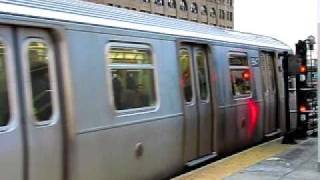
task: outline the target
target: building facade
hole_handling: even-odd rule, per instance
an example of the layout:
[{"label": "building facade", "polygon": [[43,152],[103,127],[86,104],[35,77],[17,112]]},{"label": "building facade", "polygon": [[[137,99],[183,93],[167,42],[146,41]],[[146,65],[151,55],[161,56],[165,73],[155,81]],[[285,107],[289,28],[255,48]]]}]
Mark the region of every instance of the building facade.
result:
[{"label": "building facade", "polygon": [[234,4],[233,0],[84,0],[87,1],[123,8],[140,11],[141,12],[151,13],[169,17],[188,20],[196,22],[203,23],[220,27],[233,29],[234,25]]}]

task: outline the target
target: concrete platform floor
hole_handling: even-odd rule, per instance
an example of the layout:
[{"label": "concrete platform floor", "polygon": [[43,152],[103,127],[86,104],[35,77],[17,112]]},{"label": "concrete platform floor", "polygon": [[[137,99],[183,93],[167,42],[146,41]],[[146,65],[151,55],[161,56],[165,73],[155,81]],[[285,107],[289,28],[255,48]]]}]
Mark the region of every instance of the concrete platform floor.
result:
[{"label": "concrete platform floor", "polygon": [[229,180],[320,180],[320,172],[318,172],[317,157],[317,138],[310,138],[300,142],[296,145],[285,145],[281,144],[281,139],[275,140],[252,148],[208,165],[198,169],[175,178],[177,180],[222,180],[220,179]]},{"label": "concrete platform floor", "polygon": [[262,161],[237,173],[223,179],[227,180],[289,180],[320,180],[320,172],[318,171],[317,154],[317,138],[312,138],[301,142],[293,148],[288,151],[272,157]]}]

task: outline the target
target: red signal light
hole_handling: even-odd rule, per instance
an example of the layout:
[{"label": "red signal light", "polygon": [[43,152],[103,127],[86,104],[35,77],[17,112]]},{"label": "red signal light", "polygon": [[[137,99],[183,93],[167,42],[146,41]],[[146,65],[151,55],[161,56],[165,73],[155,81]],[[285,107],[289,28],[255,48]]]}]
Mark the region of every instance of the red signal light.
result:
[{"label": "red signal light", "polygon": [[301,113],[302,112],[306,112],[307,111],[307,107],[303,105],[301,105],[299,109]]},{"label": "red signal light", "polygon": [[251,76],[250,72],[251,71],[247,70],[243,72],[242,75],[243,79],[246,80],[250,80]]},{"label": "red signal light", "polygon": [[306,73],[307,69],[306,66],[303,65],[299,67],[301,68],[299,69],[300,73]]}]

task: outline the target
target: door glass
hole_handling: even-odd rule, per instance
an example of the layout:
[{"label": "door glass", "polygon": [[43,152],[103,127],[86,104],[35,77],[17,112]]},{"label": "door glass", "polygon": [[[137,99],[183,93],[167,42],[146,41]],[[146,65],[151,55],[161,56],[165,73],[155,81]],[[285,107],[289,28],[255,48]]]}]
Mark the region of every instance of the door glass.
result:
[{"label": "door glass", "polygon": [[202,51],[197,51],[196,58],[197,65],[198,71],[198,78],[200,93],[200,99],[204,101],[206,101],[208,98],[208,76],[206,60],[206,56],[204,52]]},{"label": "door glass", "polygon": [[275,90],[275,81],[276,83],[275,78],[273,63],[273,60],[274,62],[273,56],[272,54],[268,54],[268,67],[270,75],[270,84],[271,82],[270,90],[273,91]]},{"label": "door glass", "polygon": [[30,68],[33,104],[33,112],[36,120],[40,122],[50,120],[52,113],[52,90],[50,80],[49,64],[48,62],[49,58],[48,54],[49,50],[47,45],[41,41],[36,41],[28,43],[28,55]]},{"label": "door glass", "polygon": [[190,61],[190,57],[191,57],[189,52],[188,49],[184,48],[183,47],[180,51],[179,59],[181,72],[181,83],[184,90],[184,96],[185,102],[191,102],[193,98],[192,79],[191,65]]},{"label": "door glass", "polygon": [[6,75],[5,58],[5,46],[0,40],[0,126],[5,126],[8,124],[10,116],[10,112],[8,94],[7,79]]},{"label": "door glass", "polygon": [[261,69],[263,73],[263,83],[265,90],[270,92],[275,90],[275,77],[273,65],[273,55],[270,53],[263,52],[261,56]]}]

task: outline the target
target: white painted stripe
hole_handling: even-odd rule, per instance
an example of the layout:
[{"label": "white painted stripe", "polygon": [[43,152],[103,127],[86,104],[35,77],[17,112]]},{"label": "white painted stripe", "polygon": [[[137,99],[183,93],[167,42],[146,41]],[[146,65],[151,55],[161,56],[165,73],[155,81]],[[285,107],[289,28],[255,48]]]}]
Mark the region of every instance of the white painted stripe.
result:
[{"label": "white painted stripe", "polygon": [[51,10],[40,9],[36,8],[23,6],[19,5],[9,4],[1,2],[0,5],[0,12],[18,15],[35,17],[51,19],[63,21],[68,21],[78,23],[82,23],[94,25],[99,25],[103,26],[119,28],[151,32],[178,36],[189,37],[220,41],[237,43],[244,44],[283,49],[289,49],[289,47],[284,45],[276,45],[267,43],[251,41],[244,40],[222,36],[219,36],[211,34],[206,34],[169,28],[139,24],[129,22],[119,21],[101,18],[86,16],[63,12],[59,12]]}]

